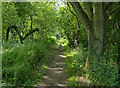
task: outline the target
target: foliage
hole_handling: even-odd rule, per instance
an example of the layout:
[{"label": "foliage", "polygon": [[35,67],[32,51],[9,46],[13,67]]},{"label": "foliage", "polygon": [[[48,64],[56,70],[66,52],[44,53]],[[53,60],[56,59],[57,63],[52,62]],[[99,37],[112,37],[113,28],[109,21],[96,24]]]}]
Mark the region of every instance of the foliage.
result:
[{"label": "foliage", "polygon": [[[76,83],[77,85],[77,87],[80,82],[77,82],[75,79],[71,80],[69,80],[73,78],[70,78],[74,76],[76,78],[77,76],[82,77],[82,76],[88,78],[90,80],[90,84],[94,85],[95,86],[118,86],[118,76],[119,78],[118,71],[118,66],[115,60],[117,58],[111,53],[109,56],[105,54],[104,56],[99,58],[94,56],[91,56],[88,51],[87,49],[87,51],[83,49],[80,48],[79,50],[73,49],[75,50],[70,50],[70,48],[67,52],[66,50],[66,63],[67,69],[66,67],[68,78],[68,85],[74,86],[74,88]],[[110,59],[107,58],[111,57],[110,58]],[[89,55],[89,59],[88,57]]]},{"label": "foliage", "polygon": [[3,7],[2,5],[3,13],[2,12],[3,20],[3,29],[2,33],[3,41],[5,41],[7,36],[7,32],[10,27],[14,25],[17,27],[17,32],[13,29],[15,28],[11,28],[9,34],[9,41],[12,42],[16,42],[20,41],[20,35],[24,37],[24,36],[32,30],[36,29],[37,27],[39,30],[39,32],[36,32],[27,38],[30,39],[38,38],[44,39],[50,35],[53,35],[53,31],[54,32],[56,28],[56,24],[55,26],[57,20],[56,17],[56,8],[54,8],[54,4],[46,4],[43,2],[39,3],[33,2],[32,3],[28,2],[3,2]]},{"label": "foliage", "polygon": [[3,60],[2,64],[3,70],[3,82],[7,82],[14,85],[30,85],[34,84],[37,78],[39,77],[41,80],[43,72],[42,74],[40,71],[41,71],[44,69],[40,68],[41,69],[39,72],[40,73],[39,76],[36,68],[36,71],[35,69],[40,63],[40,66],[41,67],[42,67],[42,62],[41,65],[40,62],[42,61],[43,62],[45,60],[49,58],[47,57],[46,56],[47,52],[48,52],[47,50],[49,46],[46,46],[46,41],[39,40],[38,42],[38,40],[36,41],[27,42],[24,44],[19,44],[19,43],[14,45],[14,46],[11,45],[10,47],[12,46],[12,48],[9,48],[5,46],[4,45],[4,50],[2,56]]},{"label": "foliage", "polygon": [[[56,40],[52,37],[51,36],[55,30],[56,28],[56,8],[54,8],[54,3],[47,3],[43,2],[39,3],[33,2],[3,2],[2,7],[3,12],[2,13],[2,19],[3,25],[2,23],[3,28],[2,31],[3,51],[2,55],[3,61],[3,66],[2,64],[3,70],[3,84],[7,85],[8,83],[8,87],[10,85],[20,86],[21,85],[23,86],[37,84],[35,83],[40,82],[44,73],[45,65],[47,65],[47,63],[51,61],[51,60],[55,54],[54,49],[55,43],[56,45]],[[32,33],[26,38],[25,38],[24,42],[20,42],[24,44],[21,44],[19,43],[21,39],[20,35],[21,36],[24,38],[30,32],[36,29],[36,28],[40,30],[33,33]],[[11,26],[15,26],[17,28],[16,29],[13,27]],[[7,37],[9,35],[8,39],[7,41]]]},{"label": "foliage", "polygon": [[100,86],[118,86],[118,67],[114,62],[112,57],[110,60],[108,60],[104,57],[99,58],[93,57],[89,60],[89,65],[87,69],[87,73],[88,77],[93,85]]},{"label": "foliage", "polygon": [[69,78],[68,81],[68,86],[72,86],[73,88],[77,88],[81,86],[82,85],[78,82],[76,82],[76,78],[77,77],[73,76]]},{"label": "foliage", "polygon": [[74,9],[70,8],[72,12],[72,13],[69,11],[69,7],[67,6],[64,7],[60,7],[58,13],[60,15],[57,16],[58,20],[58,24],[57,27],[58,25],[58,30],[59,30],[61,35],[65,35],[68,41],[68,43],[70,47],[74,47],[74,48],[80,44],[78,43],[84,43],[84,46],[88,45],[87,44],[87,37],[85,33],[85,29],[84,29],[82,24],[79,23],[79,21],[74,14],[71,14],[75,12],[72,10]]},{"label": "foliage", "polygon": [[[48,62],[50,62],[52,57],[49,57],[55,55],[54,49],[56,42],[61,49],[64,45],[64,50],[66,50],[66,68],[68,76],[68,85],[78,87],[82,84],[76,81],[76,76],[81,76],[88,77],[92,85],[99,86],[117,86],[118,76],[118,68],[120,56],[120,18],[119,14],[120,2],[114,3],[113,2],[97,3],[92,2],[86,3],[69,3],[65,4],[65,6],[57,8],[55,3],[41,2],[40,3],[36,2],[2,2],[2,35],[3,49],[2,56],[3,60],[2,64],[3,72],[3,83],[10,85],[21,86],[31,85],[35,84],[42,79],[42,75],[44,74],[44,70]],[[104,52],[101,58],[96,57],[94,52],[92,52],[94,56],[89,53],[91,47],[89,46],[90,44],[94,47],[95,46],[99,47],[101,45],[105,47],[100,50]],[[101,18],[95,16],[97,12],[93,13],[96,9],[94,7],[99,4],[99,5],[103,5],[101,9],[104,11],[104,21],[97,20]],[[23,44],[20,44],[21,37],[24,38],[27,34],[36,29],[40,29],[32,33],[28,36],[24,40]],[[96,29],[100,23],[102,28],[102,31]],[[55,38],[56,34],[58,34],[62,37]],[[73,5],[78,8],[74,11]],[[77,13],[76,10],[83,12],[84,13]],[[95,19],[97,23],[96,27],[94,24]],[[103,40],[103,43],[100,43],[100,40]],[[104,30],[104,37],[102,32]],[[52,54],[48,54],[50,51]],[[9,38],[7,38],[9,34]],[[93,41],[90,40],[93,39]]]},{"label": "foliage", "polygon": [[81,86],[80,82],[76,81],[75,79],[78,75],[80,77],[81,76],[85,76],[85,72],[86,73],[84,69],[85,65],[85,62],[86,60],[84,52],[82,50],[82,46],[79,50],[75,49],[67,51],[66,54],[66,67],[68,78],[68,85],[71,86],[75,87],[80,86]]},{"label": "foliage", "polygon": [[111,15],[107,21],[106,26],[106,35],[104,40],[105,40],[104,48],[105,47],[104,49],[105,53],[108,57],[108,59],[113,58],[114,56],[114,61],[117,61],[120,57],[120,52],[119,54],[120,50],[119,47],[120,41],[120,37],[119,39],[120,35],[120,29],[119,31],[120,27],[119,24],[120,16],[118,16],[119,14],[117,10],[114,15]]}]

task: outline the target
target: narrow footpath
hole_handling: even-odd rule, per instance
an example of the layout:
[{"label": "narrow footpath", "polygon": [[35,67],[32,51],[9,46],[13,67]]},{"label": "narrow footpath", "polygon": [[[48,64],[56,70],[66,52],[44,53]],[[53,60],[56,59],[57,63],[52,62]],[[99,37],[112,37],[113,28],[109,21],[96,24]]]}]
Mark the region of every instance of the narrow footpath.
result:
[{"label": "narrow footpath", "polygon": [[48,64],[50,65],[47,66],[47,70],[45,71],[46,75],[44,75],[42,82],[38,85],[41,86],[66,86],[66,82],[67,78],[65,68],[65,57],[64,52],[59,49],[56,49],[55,52],[55,56],[52,62]]}]

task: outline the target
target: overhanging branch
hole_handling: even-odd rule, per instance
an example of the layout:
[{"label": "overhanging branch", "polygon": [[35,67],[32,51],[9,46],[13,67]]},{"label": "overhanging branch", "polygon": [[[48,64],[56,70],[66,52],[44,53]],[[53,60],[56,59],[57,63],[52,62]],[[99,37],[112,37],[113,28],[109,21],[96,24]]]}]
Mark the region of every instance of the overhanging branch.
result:
[{"label": "overhanging branch", "polygon": [[30,35],[37,31],[39,31],[39,29],[37,28],[34,30],[30,30],[24,37],[20,35],[20,32],[18,31],[16,26],[14,25],[13,25],[9,27],[8,28],[6,35],[6,41],[8,41],[9,33],[11,28],[13,28],[16,32],[18,35],[20,39],[20,41],[22,44],[24,40]]},{"label": "overhanging branch", "polygon": [[37,31],[39,31],[39,29],[37,28],[34,30],[30,30],[25,36],[24,38],[23,36],[23,40],[24,40],[30,35]]},{"label": "overhanging branch", "polygon": [[69,8],[68,9],[71,13],[72,14],[76,17],[78,24],[78,28],[80,28],[80,23],[78,22],[80,22],[78,17],[70,8],[70,6],[68,2],[67,4]]},{"label": "overhanging branch", "polygon": [[91,31],[92,31],[91,25],[91,21],[89,19],[87,15],[82,8],[79,2],[69,2],[72,6],[77,15],[79,19],[82,23],[86,30],[86,32]]},{"label": "overhanging branch", "polygon": [[91,4],[91,2],[84,2],[85,7],[88,13],[88,18],[89,16],[90,20],[92,20],[93,14],[93,10]]}]

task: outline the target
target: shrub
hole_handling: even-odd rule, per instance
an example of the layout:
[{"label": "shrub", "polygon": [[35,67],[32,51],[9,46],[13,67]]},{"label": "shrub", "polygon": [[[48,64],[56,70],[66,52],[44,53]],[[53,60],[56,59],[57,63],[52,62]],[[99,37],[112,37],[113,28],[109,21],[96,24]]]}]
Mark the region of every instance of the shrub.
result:
[{"label": "shrub", "polygon": [[37,78],[38,72],[36,73],[35,69],[38,63],[44,59],[45,59],[46,54],[47,52],[46,41],[41,40],[37,41],[39,40],[35,41],[32,41],[26,42],[23,44],[18,43],[11,47],[12,46],[6,48],[6,46],[7,44],[4,45],[4,50],[2,54],[2,63],[3,73],[2,71],[3,75],[2,75],[3,77],[3,82],[8,83],[15,85],[24,86],[28,85],[32,85]]}]

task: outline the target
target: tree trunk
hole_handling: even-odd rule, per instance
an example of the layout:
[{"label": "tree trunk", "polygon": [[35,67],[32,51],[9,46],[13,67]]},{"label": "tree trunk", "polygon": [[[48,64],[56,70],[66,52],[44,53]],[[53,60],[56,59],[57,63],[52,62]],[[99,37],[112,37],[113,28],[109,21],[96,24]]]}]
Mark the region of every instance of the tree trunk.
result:
[{"label": "tree trunk", "polygon": [[103,54],[103,46],[104,30],[104,20],[103,9],[102,2],[95,2],[94,4],[93,11],[93,13],[91,9],[91,12],[88,14],[92,14],[88,17],[88,16],[84,11],[81,6],[79,2],[70,2],[70,4],[71,4],[79,19],[85,28],[88,38],[89,46],[91,51],[95,53],[93,54],[98,56]]},{"label": "tree trunk", "polygon": [[102,55],[103,53],[103,46],[104,32],[104,18],[103,11],[103,7],[101,2],[96,2],[94,3],[93,12],[93,27],[95,35],[95,39],[93,43],[93,39],[91,43],[94,47],[92,48],[96,50],[96,52],[97,55]]}]

